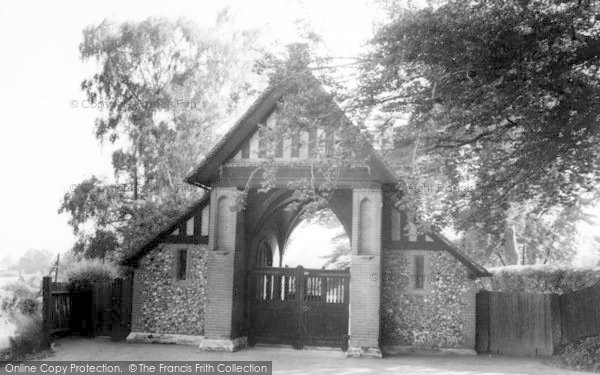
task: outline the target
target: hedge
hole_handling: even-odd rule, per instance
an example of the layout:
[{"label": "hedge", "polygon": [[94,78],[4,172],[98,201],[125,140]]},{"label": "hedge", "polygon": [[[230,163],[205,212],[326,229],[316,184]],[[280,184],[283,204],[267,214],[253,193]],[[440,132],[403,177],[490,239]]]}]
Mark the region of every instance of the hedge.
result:
[{"label": "hedge", "polygon": [[66,277],[70,282],[89,281],[109,281],[119,277],[119,269],[117,265],[109,261],[104,261],[97,259],[82,259],[70,265],[65,271]]},{"label": "hedge", "polygon": [[515,292],[552,293],[565,293],[595,285],[600,283],[600,267],[580,267],[534,265],[530,266],[510,266],[493,268],[487,269],[494,275],[484,281],[484,289],[492,291]]}]

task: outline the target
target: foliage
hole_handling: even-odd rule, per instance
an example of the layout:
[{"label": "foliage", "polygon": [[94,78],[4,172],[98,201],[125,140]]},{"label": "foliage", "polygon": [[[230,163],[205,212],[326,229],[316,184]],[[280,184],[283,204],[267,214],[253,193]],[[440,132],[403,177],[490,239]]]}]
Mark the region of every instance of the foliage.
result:
[{"label": "foliage", "polygon": [[[593,114],[594,106],[581,107],[570,99],[555,107],[542,106],[530,96],[546,98],[554,79],[549,72],[562,67],[558,80],[567,91],[585,85],[587,90],[595,90],[595,80],[585,80],[589,73],[571,61],[560,45],[563,41],[550,41],[550,53],[556,55],[546,59],[541,52],[529,55],[531,45],[542,42],[546,31],[559,32],[543,25],[547,22],[565,31],[565,17],[590,15],[591,7],[556,9],[544,2],[500,4],[479,2],[450,1],[423,9],[395,9],[390,22],[382,26],[371,44],[371,52],[357,61],[361,71],[360,85],[353,100],[336,79],[334,69],[327,65],[332,60],[316,57],[308,44],[290,45],[284,58],[267,57],[258,67],[269,73],[271,86],[281,85],[288,88],[279,104],[276,128],[262,127],[263,141],[271,142],[270,150],[275,150],[280,139],[301,130],[325,129],[324,138],[338,140],[333,158],[325,147],[317,148],[318,162],[311,165],[311,176],[294,184],[296,198],[316,211],[324,207],[342,169],[363,164],[370,148],[363,140],[369,140],[365,126],[374,123],[382,147],[401,178],[398,183],[400,204],[423,231],[432,225],[438,229],[451,226],[461,234],[466,250],[485,265],[505,265],[501,255],[506,227],[514,227],[525,264],[554,264],[569,261],[576,250],[576,222],[591,219],[582,209],[594,203],[594,175],[588,173],[596,155],[590,138],[578,137],[583,122]],[[262,171],[262,189],[273,187],[277,168],[272,156],[267,153],[264,163],[256,169]],[[494,34],[518,41],[515,51],[499,48],[504,41],[493,39]],[[359,126],[339,126],[337,121],[347,120],[338,105],[353,116]],[[561,131],[574,133],[565,137],[583,142],[572,148],[557,136]],[[584,22],[578,25],[583,33],[591,30],[590,39],[596,36],[595,29]],[[560,112],[584,110],[573,114],[578,119],[559,118]],[[554,159],[547,159],[546,146],[560,150]],[[570,155],[584,149],[588,160]],[[571,52],[586,49],[582,46],[569,46]],[[332,137],[327,131],[344,133]],[[595,64],[594,56],[590,56],[588,63]]]},{"label": "foliage", "polygon": [[[597,25],[599,3],[586,1],[507,1],[503,2],[448,0],[421,8],[391,8],[388,22],[381,25],[369,45],[370,51],[360,61],[360,85],[355,106],[378,125],[379,136],[389,139],[386,147],[405,150],[400,153],[406,167],[400,173],[407,184],[450,186],[441,194],[412,194],[408,187],[400,185],[413,205],[412,210],[439,226],[453,224],[458,231],[467,231],[491,246],[485,249],[489,253],[500,243],[506,227],[516,220],[518,233],[529,238],[520,244],[545,259],[557,253],[556,260],[568,259],[569,251],[562,244],[571,241],[572,227],[561,225],[578,216],[582,205],[592,203],[581,199],[595,196],[600,161],[598,151],[599,129],[597,125],[599,85],[600,29]],[[436,210],[432,218],[426,218],[432,203]],[[557,243],[549,237],[562,237]]]},{"label": "foliage", "polygon": [[196,191],[181,188],[181,180],[213,140],[212,130],[248,92],[249,78],[246,74],[252,53],[248,52],[255,38],[252,31],[230,32],[231,20],[226,11],[219,15],[213,28],[201,28],[185,20],[172,21],[161,18],[150,18],[141,22],[127,22],[120,24],[108,21],[84,29],[80,52],[83,60],[95,60],[98,64],[98,72],[82,82],[82,89],[92,103],[105,109],[96,120],[95,128],[98,141],[111,143],[114,148],[112,162],[116,181],[112,183],[94,176],[86,179],[65,195],[59,210],[70,215],[69,223],[79,238],[73,250],[86,257],[115,258],[132,249],[190,204]]},{"label": "foliage", "polygon": [[134,200],[144,191],[170,186],[177,182],[176,178],[184,175],[195,161],[199,151],[210,145],[212,126],[228,108],[222,108],[230,102],[230,95],[239,92],[244,81],[239,65],[245,62],[243,52],[255,39],[251,33],[225,33],[228,20],[227,11],[219,16],[214,29],[202,29],[185,20],[171,21],[159,18],[151,18],[141,22],[117,24],[108,21],[86,28],[80,48],[82,60],[95,59],[101,64],[101,71],[81,84],[91,102],[105,104],[108,113],[96,120],[96,134],[99,139],[114,142],[123,137],[126,145],[113,152],[113,166],[117,175],[125,175],[132,184]]},{"label": "foliage", "polygon": [[30,274],[32,273],[47,272],[51,265],[53,256],[51,252],[47,250],[33,249],[29,249],[9,268]]},{"label": "foliage", "polygon": [[34,315],[39,312],[40,308],[40,304],[37,299],[31,298],[26,298],[20,300],[17,305],[18,311],[24,315],[30,316]]},{"label": "foliage", "polygon": [[42,321],[38,302],[35,298],[35,293],[32,297],[28,288],[25,293],[21,289],[17,283],[11,285],[5,286],[0,290],[0,333],[7,335],[7,341],[4,340],[0,341],[0,361],[5,360],[18,360],[23,359],[31,354],[39,352],[46,347],[42,327]]},{"label": "foliage", "polygon": [[329,269],[344,269],[350,267],[351,261],[351,250],[350,241],[347,234],[343,230],[331,239],[334,244],[333,251],[329,254],[323,257],[326,261],[322,268]]},{"label": "foliage", "polygon": [[600,336],[595,336],[577,340],[576,342],[565,345],[560,351],[558,355],[553,358],[553,362],[562,367],[575,369],[581,371],[589,371],[600,372]]},{"label": "foliage", "polygon": [[[590,215],[584,213],[581,206],[562,207],[557,206],[543,212],[537,211],[539,202],[526,201],[521,203],[512,203],[506,211],[506,224],[511,226],[515,229],[522,264],[528,265],[535,264],[568,264],[577,251],[578,237],[577,223],[582,221],[590,223],[594,221]],[[480,263],[489,266],[501,266],[508,265],[502,255],[505,244],[504,240],[499,240],[497,235],[486,233],[481,227],[473,227],[463,231],[460,243],[461,247]]]},{"label": "foliage", "polygon": [[484,282],[486,289],[494,291],[506,291],[548,293],[565,293],[581,289],[595,285],[600,281],[600,268],[586,268],[547,266],[537,265],[535,266],[511,266],[494,268],[488,269],[494,276]]},{"label": "foliage", "polygon": [[3,285],[2,288],[9,293],[11,293],[19,300],[26,299],[35,298],[38,290],[33,289],[23,282],[18,281]]},{"label": "foliage", "polygon": [[[258,126],[263,150],[262,161],[255,171],[260,172],[251,177],[260,181],[260,190],[265,191],[275,186],[277,168],[275,152],[283,139],[290,139],[291,153],[303,146],[308,146],[310,162],[305,162],[304,166],[309,168],[309,176],[297,179],[288,186],[294,190],[294,197],[297,201],[294,205],[303,204],[306,213],[314,213],[325,207],[337,183],[342,171],[349,168],[364,167],[369,155],[370,148],[369,137],[360,127],[353,124],[339,106],[345,99],[343,87],[327,73],[325,66],[328,60],[319,57],[315,52],[315,46],[318,42],[312,34],[308,42],[288,45],[286,52],[282,55],[267,54],[257,64],[257,72],[268,77],[269,84],[272,89],[281,91],[282,97],[278,103],[276,115],[277,119],[274,125],[265,124]],[[307,141],[301,135],[310,134]],[[248,181],[246,193],[250,185],[252,181]]]},{"label": "foliage", "polygon": [[342,224],[334,212],[328,208],[315,211],[304,211],[301,215],[298,221],[304,221],[309,225],[317,225],[331,230],[335,230],[336,234],[332,236],[330,248],[331,252],[320,257],[324,262],[322,268],[327,269],[343,269],[350,267],[351,257],[351,251],[350,240],[346,231]]},{"label": "foliage", "polygon": [[117,265],[111,262],[94,258],[89,259],[82,259],[79,261],[72,264],[69,268],[65,270],[65,275],[70,282],[83,281],[109,281],[117,278],[119,274],[119,270]]},{"label": "foliage", "polygon": [[3,360],[22,360],[27,358],[46,349],[49,347],[43,331],[43,323],[40,316],[24,316],[19,319],[15,336],[10,338],[10,347],[5,354]]},{"label": "foliage", "polygon": [[1,288],[0,291],[0,311],[4,315],[8,312],[12,310],[17,304],[18,302],[18,298],[14,292]]}]

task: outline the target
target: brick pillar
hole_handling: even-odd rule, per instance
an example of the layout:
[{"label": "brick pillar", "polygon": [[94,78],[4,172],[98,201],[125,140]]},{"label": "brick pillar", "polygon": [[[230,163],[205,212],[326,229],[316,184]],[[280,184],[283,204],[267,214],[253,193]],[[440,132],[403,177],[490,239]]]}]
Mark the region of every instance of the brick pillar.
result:
[{"label": "brick pillar", "polygon": [[382,210],[382,191],[378,188],[373,189],[354,189],[352,200],[352,251],[350,289],[350,336],[347,357],[374,357],[381,358],[382,354],[379,347],[381,276],[381,232]]},{"label": "brick pillar", "polygon": [[238,213],[232,210],[237,192],[236,188],[215,188],[211,191],[210,206],[209,241],[207,259],[207,276],[205,322],[205,334],[199,348],[205,350],[234,351],[247,345],[247,337],[237,337],[233,325],[235,257],[238,246],[236,242],[237,236],[238,225]]}]

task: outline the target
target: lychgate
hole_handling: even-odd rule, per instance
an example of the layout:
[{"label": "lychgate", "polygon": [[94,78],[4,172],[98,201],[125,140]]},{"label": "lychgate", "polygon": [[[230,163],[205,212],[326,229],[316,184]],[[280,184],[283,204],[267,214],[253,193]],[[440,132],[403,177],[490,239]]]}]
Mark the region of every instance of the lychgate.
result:
[{"label": "lychgate", "polygon": [[[346,270],[322,270],[284,267],[273,260],[282,258],[282,252],[303,211],[303,204],[297,200],[289,183],[310,176],[314,135],[308,132],[297,139],[282,139],[275,153],[277,168],[274,188],[260,192],[261,178],[252,175],[261,161],[259,124],[272,124],[277,121],[276,105],[283,95],[279,89],[269,89],[258,99],[189,176],[185,181],[206,191],[198,202],[126,260],[134,272],[131,340],[198,344],[202,349],[234,351],[254,343],[268,343],[342,347],[349,356],[381,356],[381,347],[400,349],[409,347],[442,348],[472,351],[475,344],[475,279],[489,274],[437,232],[419,234],[396,205],[393,193],[399,179],[382,158],[373,150],[366,165],[342,171],[327,204],[341,222],[351,241],[351,265]],[[247,191],[244,209],[234,209],[241,188]]]}]

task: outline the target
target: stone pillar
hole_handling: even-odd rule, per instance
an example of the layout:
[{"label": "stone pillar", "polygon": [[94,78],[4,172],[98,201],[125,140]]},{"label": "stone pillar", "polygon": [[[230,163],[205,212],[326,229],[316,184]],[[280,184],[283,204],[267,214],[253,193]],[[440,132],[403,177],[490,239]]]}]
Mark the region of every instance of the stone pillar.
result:
[{"label": "stone pillar", "polygon": [[379,346],[381,275],[381,232],[382,210],[382,192],[380,188],[373,189],[354,189],[352,196],[352,251],[350,289],[350,309],[349,346],[346,357],[372,357],[381,358],[382,356]]},{"label": "stone pillar", "polygon": [[143,297],[142,293],[144,285],[143,284],[142,272],[140,268],[132,269],[132,283],[133,283],[132,287],[131,330],[133,332],[144,332],[143,315]]},{"label": "stone pillar", "polygon": [[237,241],[237,230],[242,228],[238,228],[238,213],[232,210],[237,192],[235,188],[218,188],[211,190],[210,206],[209,240],[207,258],[207,277],[204,336],[200,344],[201,350],[235,351],[247,345],[247,337],[238,337],[233,325],[234,311],[234,285],[236,251],[238,246]]}]

